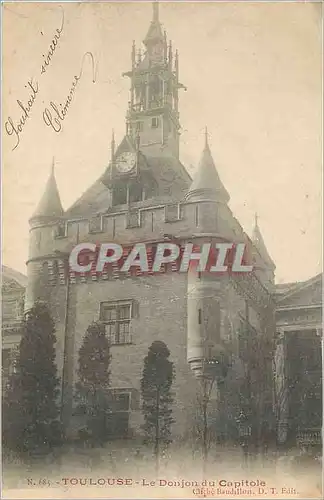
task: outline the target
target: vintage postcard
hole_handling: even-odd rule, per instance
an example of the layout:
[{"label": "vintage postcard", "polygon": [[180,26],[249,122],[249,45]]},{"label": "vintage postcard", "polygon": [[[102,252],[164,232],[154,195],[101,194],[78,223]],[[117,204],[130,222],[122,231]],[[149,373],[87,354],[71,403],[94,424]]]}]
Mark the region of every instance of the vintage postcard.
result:
[{"label": "vintage postcard", "polygon": [[2,315],[2,499],[41,498],[211,498],[322,499],[322,359],[323,355],[321,239],[322,207],[322,2],[166,1],[140,2],[51,2],[2,2],[2,178],[3,182]]}]

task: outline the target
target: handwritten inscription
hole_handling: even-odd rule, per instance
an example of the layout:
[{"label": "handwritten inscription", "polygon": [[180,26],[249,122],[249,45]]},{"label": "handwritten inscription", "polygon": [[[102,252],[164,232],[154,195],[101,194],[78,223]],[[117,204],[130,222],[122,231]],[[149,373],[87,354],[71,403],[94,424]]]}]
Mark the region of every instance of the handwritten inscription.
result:
[{"label": "handwritten inscription", "polygon": [[27,104],[18,99],[17,100],[19,107],[23,110],[23,114],[18,122],[14,123],[12,118],[9,116],[7,121],[5,124],[5,130],[9,136],[14,135],[16,139],[16,142],[13,151],[17,148],[20,142],[20,135],[23,131],[27,120],[30,116],[31,109],[34,103],[39,90],[37,82],[33,82],[30,79],[25,87],[32,91],[27,102]]},{"label": "handwritten inscription", "polygon": [[52,127],[53,130],[58,133],[62,130],[62,124],[67,114],[74,95],[74,93],[81,78],[83,73],[83,65],[86,57],[90,58],[92,66],[92,82],[95,83],[96,79],[95,63],[93,54],[91,52],[87,52],[83,55],[80,72],[78,76],[74,76],[70,90],[64,104],[57,104],[51,100],[50,104],[50,108],[45,108],[43,115],[43,120],[46,125]]},{"label": "handwritten inscription", "polygon": [[[79,75],[74,76],[69,92],[63,104],[50,101],[49,105],[45,108],[42,114],[43,120],[46,126],[50,127],[57,133],[61,131],[62,127],[62,123],[66,117],[73,99],[75,91],[83,74],[84,60],[89,59],[92,66],[92,80],[94,84],[96,80],[96,73],[94,56],[91,52],[87,52],[83,55]],[[7,134],[15,138],[14,150],[19,146],[21,137],[28,119],[30,119],[32,109],[40,89],[39,81],[35,78],[30,78],[25,86],[30,92],[28,97],[23,100],[17,98],[17,103],[22,113],[19,119],[15,121],[10,115],[5,123],[5,129]],[[42,53],[43,61],[40,67],[40,77],[47,72],[57,48],[64,29],[64,12],[61,6],[62,14],[61,26],[55,30],[52,40],[45,55]],[[40,35],[44,36],[43,31]]]},{"label": "handwritten inscription", "polygon": [[[47,69],[47,68],[50,64],[53,56],[55,52],[58,45],[59,40],[63,31],[64,25],[64,12],[62,8],[62,20],[61,27],[56,29],[54,36],[50,45],[46,56],[43,53],[43,59],[44,57],[43,63],[41,67],[41,74],[45,73]],[[42,31],[41,34],[43,35]]]}]

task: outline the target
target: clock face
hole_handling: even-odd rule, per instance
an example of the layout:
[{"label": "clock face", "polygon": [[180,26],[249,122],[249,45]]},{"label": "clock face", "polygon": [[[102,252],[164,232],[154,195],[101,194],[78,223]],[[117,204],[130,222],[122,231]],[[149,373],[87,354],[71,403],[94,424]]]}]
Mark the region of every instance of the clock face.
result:
[{"label": "clock face", "polygon": [[129,152],[125,152],[118,156],[116,160],[116,166],[119,172],[124,173],[126,173],[130,171],[134,167],[136,159],[136,157],[135,153]]}]

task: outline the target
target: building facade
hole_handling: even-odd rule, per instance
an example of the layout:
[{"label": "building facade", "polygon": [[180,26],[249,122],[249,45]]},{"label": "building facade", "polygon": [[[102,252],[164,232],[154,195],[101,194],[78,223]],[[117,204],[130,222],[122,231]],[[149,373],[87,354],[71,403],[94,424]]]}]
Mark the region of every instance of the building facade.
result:
[{"label": "building facade", "polygon": [[14,366],[14,356],[19,344],[21,336],[21,322],[23,318],[24,310],[24,303],[25,291],[27,283],[27,278],[22,274],[3,265],[2,270],[2,306],[1,310],[2,324],[2,388],[5,389],[7,384],[8,378]]},{"label": "building facade", "polygon": [[322,275],[318,275],[305,282],[282,285],[276,287],[276,314],[277,346],[275,359],[276,373],[276,389],[279,425],[278,433],[281,441],[293,442],[297,439],[301,443],[311,441],[318,444],[321,440],[322,412],[322,357],[323,353],[322,338]]},{"label": "building facade", "polygon": [[[175,369],[174,395],[175,399],[173,433],[178,436],[187,436],[194,428],[197,415],[197,400],[202,378],[208,375],[205,365],[220,364],[224,369],[217,379],[212,399],[218,400],[215,406],[215,425],[217,433],[229,438],[237,432],[236,416],[243,410],[252,422],[258,422],[253,431],[259,436],[265,426],[275,426],[268,415],[274,415],[273,353],[276,348],[276,313],[279,331],[285,336],[288,329],[280,324],[293,317],[295,309],[287,309],[291,295],[277,292],[274,281],[275,266],[267,251],[257,221],[251,238],[246,234],[228,206],[230,197],[218,174],[208,142],[207,131],[200,161],[192,180],[179,158],[180,117],[178,108],[179,94],[185,87],[180,81],[179,56],[168,41],[160,22],[157,2],[153,6],[153,17],[144,41],[144,53],[131,46],[132,67],[125,75],[130,79],[130,96],[126,118],[126,133],[119,145],[112,136],[110,164],[102,177],[65,212],[62,207],[53,169],[40,202],[30,221],[30,240],[25,301],[25,311],[39,300],[48,302],[56,326],[58,371],[62,384],[62,419],[67,429],[74,433],[75,427],[73,391],[77,378],[78,352],[87,328],[91,322],[99,320],[105,323],[112,353],[111,384],[121,405],[115,420],[119,422],[118,434],[123,435],[140,432],[142,417],[140,407],[140,383],[144,358],[152,341],[161,340],[168,346]],[[199,246],[203,243],[245,243],[254,271],[245,276],[237,274],[212,275],[192,269],[187,273],[180,273],[177,264],[164,265],[159,274],[141,273],[136,269],[123,274],[115,264],[105,267],[102,273],[91,272],[75,274],[69,267],[68,260],[73,247],[82,242],[117,243],[130,247],[144,241],[150,248],[149,259],[153,259],[157,244],[161,242],[175,242],[183,248],[189,243]],[[287,379],[286,352],[279,349],[281,383]],[[279,418],[282,430],[289,421],[285,404]],[[282,306],[275,311],[278,296]]]}]

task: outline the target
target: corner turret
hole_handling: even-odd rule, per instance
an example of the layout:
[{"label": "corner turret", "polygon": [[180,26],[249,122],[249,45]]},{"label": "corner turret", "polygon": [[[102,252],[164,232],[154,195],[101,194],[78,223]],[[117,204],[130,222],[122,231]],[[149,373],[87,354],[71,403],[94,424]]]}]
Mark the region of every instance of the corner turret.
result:
[{"label": "corner turret", "polygon": [[219,176],[212,156],[208,142],[208,132],[206,126],[205,133],[205,145],[201,157],[197,171],[194,176],[192,184],[186,196],[187,201],[193,201],[210,200],[225,204],[231,199]]},{"label": "corner turret", "polygon": [[29,221],[30,226],[29,245],[29,254],[27,264],[27,274],[28,280],[25,299],[25,310],[30,309],[37,300],[48,300],[49,287],[47,281],[48,275],[46,270],[49,264],[49,262],[53,260],[50,255],[53,247],[53,239],[59,226],[61,219],[64,215],[64,211],[62,206],[54,172],[54,158],[50,175],[47,181],[43,195],[35,211]]}]

